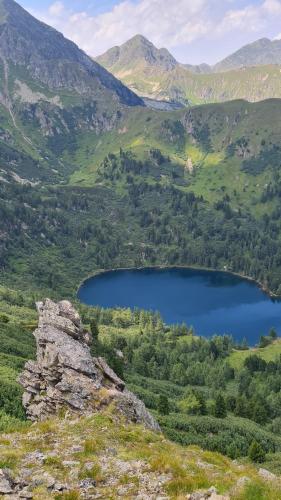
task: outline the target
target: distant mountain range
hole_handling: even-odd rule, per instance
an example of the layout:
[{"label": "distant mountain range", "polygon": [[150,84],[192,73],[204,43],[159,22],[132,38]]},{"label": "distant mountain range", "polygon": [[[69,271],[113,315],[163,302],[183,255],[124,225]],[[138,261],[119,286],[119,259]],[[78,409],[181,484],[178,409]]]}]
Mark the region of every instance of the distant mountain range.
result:
[{"label": "distant mountain range", "polygon": [[114,47],[95,60],[107,69],[139,95],[147,98],[174,101],[185,103],[198,104],[208,102],[220,102],[240,98],[252,101],[257,101],[273,97],[281,97],[280,75],[281,65],[281,41],[277,40],[262,39],[245,46],[222,61],[213,66],[205,64],[196,65],[181,64],[164,48],[158,49],[142,35],[137,35],[120,47]]}]

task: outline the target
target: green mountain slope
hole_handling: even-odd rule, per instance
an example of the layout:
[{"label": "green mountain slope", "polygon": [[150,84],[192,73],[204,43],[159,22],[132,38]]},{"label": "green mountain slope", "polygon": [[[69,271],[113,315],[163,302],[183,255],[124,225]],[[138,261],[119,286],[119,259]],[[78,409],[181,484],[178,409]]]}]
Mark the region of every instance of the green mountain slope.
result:
[{"label": "green mountain slope", "polygon": [[[280,88],[280,70],[281,58],[267,57],[260,54],[260,43],[256,42],[256,53],[260,55],[260,59],[256,58],[256,64],[253,56],[247,64],[247,54],[254,52],[245,48],[225,61],[211,68],[206,65],[202,65],[197,67],[179,64],[165,49],[158,49],[142,36],[137,36],[120,47],[115,47],[96,59],[100,63],[139,95],[155,99],[178,101],[184,103],[198,104],[212,102],[222,102],[235,99],[244,99],[254,102],[269,98],[281,97]],[[267,42],[277,48],[273,52],[278,55],[280,42]],[[243,67],[256,65],[258,67]]]},{"label": "green mountain slope", "polygon": [[[163,264],[183,264],[233,270],[253,277],[276,294],[281,292],[279,259],[281,230],[279,226],[280,162],[280,100],[273,100],[252,104],[241,101],[201,106],[172,112],[156,112],[141,106],[125,106],[113,90],[105,89],[102,84],[88,88],[90,95],[82,96],[74,89],[72,77],[68,80],[66,73],[61,88],[52,80],[48,85],[30,73],[27,63],[34,55],[22,41],[25,55],[21,63],[9,60],[19,56],[11,41],[16,32],[16,20],[21,34],[21,15],[31,27],[22,37],[31,37],[31,47],[38,29],[46,47],[58,42],[63,58],[56,52],[54,63],[63,68],[67,57],[80,57],[78,75],[86,56],[55,32],[35,20],[12,2],[5,2],[1,5],[16,10],[13,18],[7,9],[1,41],[6,52],[2,66],[2,94],[1,105],[2,127],[0,136],[1,266],[2,280],[22,288],[28,283],[32,289],[55,289],[57,293],[72,295],[83,275],[100,268]],[[38,49],[35,60],[43,64],[43,52]],[[239,229],[235,242],[231,235],[238,225]]]},{"label": "green mountain slope", "polygon": [[70,91],[74,91],[79,95],[93,98],[108,91],[108,97],[111,93],[112,99],[117,96],[122,103],[131,105],[140,104],[140,100],[110,74],[91,59],[72,42],[64,38],[62,34],[35,19],[16,3],[12,0],[1,0],[1,8],[3,15],[1,27],[1,37],[0,46],[2,63],[6,62],[18,67],[27,68],[31,78],[45,85],[50,89],[66,89]]},{"label": "green mountain slope", "polygon": [[[47,163],[50,169],[55,155],[61,172],[53,178],[35,185],[25,184],[17,178],[6,176],[0,187],[1,212],[1,257],[2,279],[21,288],[27,284],[34,289],[49,288],[60,294],[72,295],[82,277],[101,268],[155,265],[190,265],[232,270],[255,278],[274,293],[280,293],[280,183],[280,100],[251,104],[242,101],[201,106],[181,111],[167,113],[141,108],[123,110],[116,129],[98,134],[86,131],[57,132],[48,143],[50,159]],[[57,182],[58,175],[63,185],[49,185]]]}]

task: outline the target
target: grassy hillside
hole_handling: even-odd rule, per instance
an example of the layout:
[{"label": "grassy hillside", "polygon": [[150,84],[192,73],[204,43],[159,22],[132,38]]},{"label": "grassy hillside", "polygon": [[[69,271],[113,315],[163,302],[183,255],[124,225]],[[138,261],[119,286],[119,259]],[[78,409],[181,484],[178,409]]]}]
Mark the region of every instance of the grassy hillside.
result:
[{"label": "grassy hillside", "polygon": [[[140,100],[59,34],[38,23],[12,1],[0,2],[0,7],[11,8],[7,16],[1,11],[1,20],[12,22],[9,43],[1,36],[0,79],[1,95],[0,166],[0,431],[6,433],[18,429],[21,433],[0,437],[0,467],[17,471],[27,464],[27,473],[40,479],[34,485],[35,498],[51,498],[42,479],[44,472],[53,473],[57,481],[69,483],[69,494],[56,493],[54,498],[79,499],[78,481],[93,479],[101,496],[132,494],[140,491],[145,477],[155,482],[164,470],[159,494],[176,498],[198,489],[213,486],[237,500],[278,498],[279,480],[264,481],[253,466],[236,464],[218,454],[223,453],[232,459],[261,461],[276,473],[280,472],[281,435],[280,380],[281,367],[275,342],[258,357],[242,354],[229,337],[206,340],[195,337],[186,325],[167,327],[159,316],[142,311],[102,311],[80,307],[86,326],[95,319],[100,332],[99,342],[93,346],[93,353],[105,356],[110,364],[156,415],[167,437],[186,446],[195,444],[210,452],[180,447],[139,428],[127,426],[115,420],[114,412],[78,422],[55,421],[31,427],[25,420],[17,377],[27,359],[34,358],[35,348],[32,332],[36,326],[35,300],[44,296],[75,299],[77,287],[83,278],[102,269],[164,265],[185,265],[229,270],[252,277],[273,293],[281,295],[281,203],[281,127],[280,123],[281,101],[272,100],[254,104],[238,101],[222,104],[210,104],[173,112],[158,112],[145,108]],[[276,76],[255,73],[257,84],[269,86]],[[128,473],[126,459],[140,466],[137,474]],[[159,61],[165,65],[175,64],[163,50]],[[203,86],[194,93],[193,102],[202,102]],[[108,477],[105,464],[111,449],[113,458]],[[74,475],[69,474],[69,458],[77,469]],[[253,458],[250,452],[253,443],[260,455]],[[246,76],[242,88],[250,88]],[[180,69],[178,78],[188,73]],[[116,355],[121,348],[124,357]],[[166,84],[172,89],[174,81]]]},{"label": "grassy hillside", "polygon": [[[257,348],[251,349],[252,353],[260,357],[267,362],[273,361],[280,357],[281,353],[281,340],[278,339],[269,345],[264,348]],[[241,368],[245,360],[248,356],[248,351],[236,351],[231,354],[230,359],[230,364],[235,368]]]},{"label": "grassy hillside", "polygon": [[[140,159],[146,158],[150,149],[157,149],[180,165],[188,183],[188,189],[210,199],[219,198],[222,188],[226,193],[231,195],[235,189],[242,202],[254,203],[256,195],[262,194],[265,185],[272,179],[274,165],[278,171],[280,139],[280,127],[279,116],[281,104],[279,100],[270,100],[255,105],[240,101],[218,105],[198,106],[187,111],[165,112],[161,113],[145,109],[136,109],[126,113],[120,122],[118,130],[94,137],[90,134],[83,134],[83,137],[78,136],[78,146],[75,158],[76,164],[80,166],[71,177],[71,183],[82,185],[93,185],[96,181],[95,173],[103,160],[109,153],[118,154],[120,149],[130,150]],[[67,162],[67,155],[63,161]]]},{"label": "grassy hillside", "polygon": [[[56,420],[35,425],[23,432],[0,437],[0,441],[3,445],[0,452],[0,464],[9,468],[16,474],[28,465],[28,478],[33,486],[29,488],[37,500],[51,499],[79,500],[84,493],[98,495],[102,498],[134,498],[138,495],[146,495],[150,498],[159,495],[174,499],[181,499],[189,493],[198,491],[205,492],[212,487],[222,494],[229,494],[229,498],[237,500],[263,499],[274,500],[278,497],[280,490],[279,479],[268,481],[261,477],[253,466],[235,463],[216,453],[205,452],[196,447],[183,448],[168,441],[160,434],[154,434],[138,426],[118,422],[113,411],[106,413],[74,421]],[[64,492],[55,492],[56,486],[50,487],[51,479],[55,485],[62,484],[66,486]],[[40,462],[33,457],[42,456]],[[85,488],[83,484],[90,485]]]},{"label": "grassy hillside", "polygon": [[213,70],[222,71],[243,67],[254,66],[258,66],[266,64],[280,64],[281,58],[281,44],[279,39],[271,40],[267,38],[262,38],[244,46],[218,63],[213,68]]}]

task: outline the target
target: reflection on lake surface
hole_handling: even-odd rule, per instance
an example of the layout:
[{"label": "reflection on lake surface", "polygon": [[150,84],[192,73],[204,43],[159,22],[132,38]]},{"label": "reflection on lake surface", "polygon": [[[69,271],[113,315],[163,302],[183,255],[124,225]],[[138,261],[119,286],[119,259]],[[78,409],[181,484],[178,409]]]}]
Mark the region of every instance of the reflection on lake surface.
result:
[{"label": "reflection on lake surface", "polygon": [[281,335],[281,301],[272,299],[266,294],[254,283],[228,273],[189,269],[173,268],[171,269],[157,269],[123,270],[108,272],[86,280],[79,290],[78,296],[81,301],[89,305],[98,305],[102,307],[134,307],[159,311],[166,323],[185,323],[193,327],[198,335],[209,336],[213,334],[232,334],[236,341],[240,341],[245,337],[251,346],[258,342],[260,335],[266,335],[273,326]]}]

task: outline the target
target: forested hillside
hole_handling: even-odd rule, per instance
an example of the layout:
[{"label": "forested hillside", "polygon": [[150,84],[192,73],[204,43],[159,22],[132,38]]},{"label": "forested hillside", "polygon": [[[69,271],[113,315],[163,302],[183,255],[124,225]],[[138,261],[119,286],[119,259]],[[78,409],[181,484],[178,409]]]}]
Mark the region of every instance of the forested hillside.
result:
[{"label": "forested hillside", "polygon": [[[262,463],[273,472],[279,474],[281,448],[280,363],[281,345],[272,331],[266,342],[262,339],[261,348],[253,352],[244,344],[237,347],[230,337],[214,337],[209,340],[194,336],[193,330],[185,325],[165,326],[159,314],[136,310],[104,310],[80,305],[83,321],[92,332],[94,339],[92,349],[93,356],[104,356],[120,377],[124,378],[132,391],[142,399],[158,420],[166,436],[170,439],[184,445],[197,445],[205,449],[227,455],[232,459],[244,457],[257,463]],[[1,404],[0,429],[6,431],[27,426],[21,403],[22,390],[16,382],[17,377],[27,359],[34,356],[34,340],[31,334],[36,325],[36,314],[33,304],[34,298],[19,293],[1,289],[1,302],[0,332],[1,340],[0,365],[1,382],[0,399]],[[253,442],[257,443],[256,456],[251,450]]]}]

